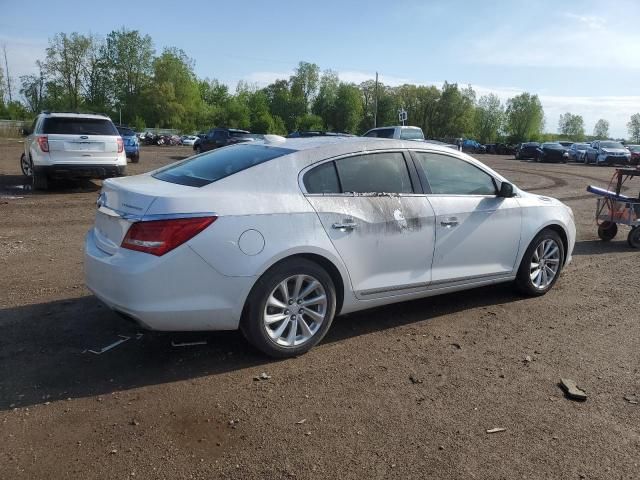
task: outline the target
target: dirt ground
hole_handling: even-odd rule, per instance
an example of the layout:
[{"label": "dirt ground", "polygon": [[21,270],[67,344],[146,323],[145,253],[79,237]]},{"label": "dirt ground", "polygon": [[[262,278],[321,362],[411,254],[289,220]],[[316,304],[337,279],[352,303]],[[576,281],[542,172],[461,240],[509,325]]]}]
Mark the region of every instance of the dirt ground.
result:
[{"label": "dirt ground", "polygon": [[[62,185],[50,193],[33,193],[22,187],[18,161],[21,144],[2,139],[0,149],[0,478],[193,478],[490,479],[640,479],[640,405],[624,398],[640,400],[639,348],[640,342],[640,253],[627,247],[625,228],[612,243],[598,241],[594,219],[595,199],[584,190],[589,183],[607,187],[613,168],[578,165],[537,164],[499,156],[478,157],[523,188],[562,199],[574,209],[579,234],[573,261],[552,291],[542,298],[524,299],[503,285],[385,307],[337,318],[325,340],[304,357],[279,361],[269,360],[249,348],[239,333],[234,332],[199,335],[142,335],[102,305],[83,287],[82,238],[92,224],[99,181]],[[129,173],[141,173],[190,154],[189,147],[147,147]],[[557,385],[561,377],[573,378],[589,395],[585,404],[566,400]],[[130,340],[100,356],[85,352],[114,342],[120,335],[132,336]],[[206,346],[172,347],[171,341],[207,340]],[[507,430],[487,435],[486,430],[501,427]],[[266,380],[253,380],[263,372],[271,376]]]}]

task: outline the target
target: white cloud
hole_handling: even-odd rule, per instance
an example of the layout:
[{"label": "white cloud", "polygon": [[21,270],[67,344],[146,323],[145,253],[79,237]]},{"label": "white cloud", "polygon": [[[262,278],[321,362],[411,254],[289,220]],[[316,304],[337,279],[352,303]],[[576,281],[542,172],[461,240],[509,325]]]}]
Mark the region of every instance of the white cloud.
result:
[{"label": "white cloud", "polygon": [[568,12],[564,16],[570,20],[574,20],[587,27],[593,30],[602,30],[607,22],[603,17],[594,15],[589,15],[579,14]]}]

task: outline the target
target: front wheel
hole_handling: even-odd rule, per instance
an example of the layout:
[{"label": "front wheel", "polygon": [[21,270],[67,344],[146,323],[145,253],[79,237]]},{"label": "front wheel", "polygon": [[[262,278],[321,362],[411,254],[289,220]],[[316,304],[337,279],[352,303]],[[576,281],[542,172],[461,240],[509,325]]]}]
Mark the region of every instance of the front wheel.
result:
[{"label": "front wheel", "polygon": [[305,259],[297,258],[277,265],[269,270],[258,280],[249,297],[246,311],[241,323],[241,329],[247,340],[255,347],[267,355],[278,358],[292,357],[305,353],[322,340],[331,325],[336,309],[336,296],[334,283],[326,271],[315,263]]},{"label": "front wheel", "polygon": [[635,248],[640,248],[640,227],[635,227],[633,228],[632,228],[628,235],[627,240],[628,243],[630,247]]},{"label": "front wheel", "polygon": [[559,277],[564,261],[565,252],[563,244],[559,235],[554,230],[546,229],[539,233],[530,244],[524,255],[520,265],[516,279],[516,285],[519,290],[526,295],[531,296],[541,296],[548,292],[553,286]]}]

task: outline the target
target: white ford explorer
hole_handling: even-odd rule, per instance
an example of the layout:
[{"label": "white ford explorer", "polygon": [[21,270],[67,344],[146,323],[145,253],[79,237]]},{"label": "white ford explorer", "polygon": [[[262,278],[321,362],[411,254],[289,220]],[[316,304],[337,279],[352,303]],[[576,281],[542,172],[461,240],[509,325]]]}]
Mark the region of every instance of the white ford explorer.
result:
[{"label": "white ford explorer", "polygon": [[21,171],[26,176],[32,178],[34,189],[48,189],[50,179],[63,178],[106,178],[124,175],[127,162],[122,139],[110,118],[103,115],[72,113],[61,113],[43,112],[36,117],[24,144],[24,152],[21,158]]}]

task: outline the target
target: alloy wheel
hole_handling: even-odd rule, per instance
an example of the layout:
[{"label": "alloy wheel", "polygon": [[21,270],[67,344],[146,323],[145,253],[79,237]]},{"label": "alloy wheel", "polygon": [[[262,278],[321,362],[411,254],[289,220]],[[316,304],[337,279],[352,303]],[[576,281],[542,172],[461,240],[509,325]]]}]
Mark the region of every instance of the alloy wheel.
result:
[{"label": "alloy wheel", "polygon": [[21,157],[21,168],[22,172],[25,176],[30,177],[33,175],[33,171],[32,167],[31,162],[27,156],[23,154]]},{"label": "alloy wheel", "polygon": [[542,241],[535,250],[532,257],[530,265],[530,278],[535,288],[542,290],[548,287],[554,280],[560,268],[560,249],[555,240],[548,238]]},{"label": "alloy wheel", "polygon": [[310,275],[298,274],[287,278],[278,284],[271,292],[267,299],[263,315],[263,326],[269,338],[278,345],[288,347],[300,346],[310,340],[320,328],[327,316],[327,295],[320,281]]}]

